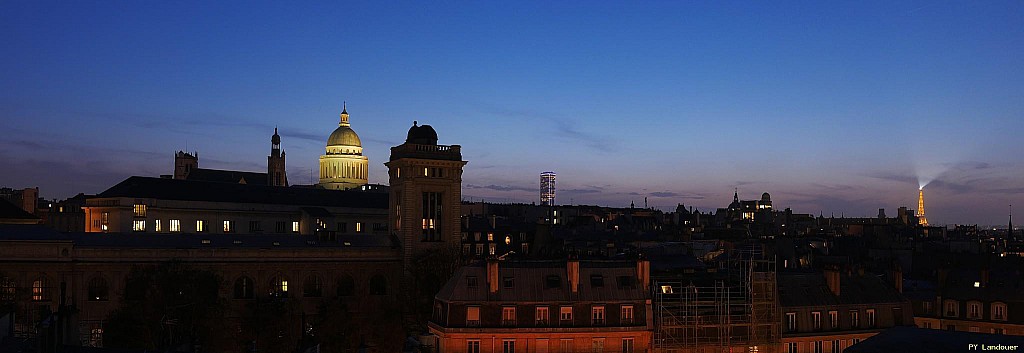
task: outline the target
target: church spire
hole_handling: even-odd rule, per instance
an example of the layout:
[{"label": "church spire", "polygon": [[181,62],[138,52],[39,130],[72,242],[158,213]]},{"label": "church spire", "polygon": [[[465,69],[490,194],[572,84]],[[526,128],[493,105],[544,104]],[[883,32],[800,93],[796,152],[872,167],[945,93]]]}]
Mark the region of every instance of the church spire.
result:
[{"label": "church spire", "polygon": [[734,191],[734,202],[738,202],[738,188],[735,188]]}]

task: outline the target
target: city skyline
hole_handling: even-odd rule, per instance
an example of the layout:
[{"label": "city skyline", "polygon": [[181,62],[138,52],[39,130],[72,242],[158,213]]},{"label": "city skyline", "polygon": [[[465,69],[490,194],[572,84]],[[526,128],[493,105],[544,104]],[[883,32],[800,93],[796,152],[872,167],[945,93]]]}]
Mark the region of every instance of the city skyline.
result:
[{"label": "city skyline", "polygon": [[545,4],[345,4],[303,9],[282,5],[104,3],[88,4],[7,3],[0,5],[0,21],[8,34],[0,43],[13,51],[1,59],[0,115],[9,129],[0,157],[6,187],[40,187],[41,196],[62,199],[80,192],[96,194],[132,175],[171,174],[175,150],[199,151],[201,168],[263,171],[273,129],[279,127],[292,184],[316,184],[317,160],[345,102],[370,162],[369,183],[387,183],[385,163],[390,147],[400,144],[413,120],[435,127],[441,144],[460,144],[467,162],[463,183],[464,199],[538,203],[537,173],[550,170],[558,173],[558,202],[625,207],[632,203],[672,210],[678,202],[707,211],[728,205],[735,187],[743,200],[768,192],[777,206],[803,213],[870,218],[884,207],[891,217],[899,206],[916,207],[918,186],[924,184],[929,222],[1006,225],[1008,208],[1024,195],[1024,162],[1016,152],[1024,124],[1021,94],[1024,3],[974,3],[880,2],[854,5],[806,4],[732,6],[719,4],[595,4],[585,7]]}]

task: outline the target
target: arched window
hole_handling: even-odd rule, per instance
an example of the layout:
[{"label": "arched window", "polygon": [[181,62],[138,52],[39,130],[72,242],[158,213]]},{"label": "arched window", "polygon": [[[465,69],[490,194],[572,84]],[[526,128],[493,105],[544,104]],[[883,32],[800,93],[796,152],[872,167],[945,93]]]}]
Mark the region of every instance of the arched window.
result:
[{"label": "arched window", "polygon": [[7,277],[2,277],[0,280],[0,302],[12,302],[15,300],[16,290],[16,284],[11,278]]},{"label": "arched window", "polygon": [[250,277],[242,276],[235,281],[234,286],[234,299],[254,299],[254,282]]},{"label": "arched window", "polygon": [[1008,319],[1007,314],[1007,305],[1002,302],[993,302],[991,305],[991,314],[992,320],[1001,321],[1005,321]]},{"label": "arched window", "polygon": [[337,286],[337,297],[343,297],[352,296],[354,293],[354,281],[352,277],[348,275],[343,275],[338,279]]},{"label": "arched window", "polygon": [[108,295],[109,291],[107,281],[103,278],[98,276],[93,278],[89,281],[88,288],[88,301],[106,301],[110,299]]},{"label": "arched window", "polygon": [[40,276],[32,284],[32,301],[47,301],[51,300],[51,291],[49,279],[44,276]]},{"label": "arched window", "polygon": [[306,279],[304,283],[303,293],[304,297],[321,297],[323,292],[323,282],[318,276],[314,275],[309,275]]},{"label": "arched window", "polygon": [[286,278],[282,277],[272,277],[270,284],[270,290],[269,294],[271,297],[286,298],[288,297],[288,282]]},{"label": "arched window", "polygon": [[383,275],[378,274],[373,276],[370,280],[369,284],[370,294],[373,295],[387,295],[387,281]]}]

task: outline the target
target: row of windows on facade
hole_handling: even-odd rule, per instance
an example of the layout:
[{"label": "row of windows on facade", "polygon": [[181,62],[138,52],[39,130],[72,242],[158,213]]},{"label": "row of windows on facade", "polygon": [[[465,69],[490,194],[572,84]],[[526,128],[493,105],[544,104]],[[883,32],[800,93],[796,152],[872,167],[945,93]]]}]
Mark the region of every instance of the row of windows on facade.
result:
[{"label": "row of windows on facade", "polygon": [[[825,352],[824,348],[827,342],[830,344],[831,348],[830,352],[837,353],[842,352],[845,348],[858,343],[862,340],[858,338],[853,338],[848,341],[849,344],[844,346],[843,343],[844,340],[818,341],[808,342],[809,349],[803,351],[803,352],[818,353],[823,353]],[[785,353],[800,353],[798,342],[787,342]]]},{"label": "row of windows on facade", "polygon": [[[618,289],[634,289],[636,286],[636,281],[634,277],[628,276],[616,276],[616,284]],[[547,275],[545,278],[545,289],[561,288],[562,284],[562,277],[558,275]],[[605,279],[604,275],[598,274],[594,274],[590,276],[590,286],[596,288],[601,288],[605,286]],[[512,289],[515,285],[515,277],[505,275],[502,279],[502,287],[506,289]],[[479,285],[479,280],[477,276],[466,276],[467,282],[466,284],[468,288],[477,288]]]},{"label": "row of windows on facade", "polygon": [[[1008,321],[1007,310],[1007,305],[1002,302],[994,302],[990,304],[989,313],[989,319],[995,321]],[[978,320],[984,319],[983,311],[984,305],[981,301],[967,301],[967,307],[966,318]],[[942,316],[956,318],[960,317],[960,305],[959,301],[950,299],[944,299],[943,304],[944,308]],[[932,303],[927,301],[922,304],[927,314],[932,314]]]},{"label": "row of windows on facade", "polygon": [[[988,333],[997,334],[1007,334],[1003,328],[999,327],[1000,328],[990,328]],[[939,329],[939,327],[933,327],[932,322],[926,321],[921,322],[921,328],[932,329]],[[981,328],[978,326],[969,326],[967,331],[974,333],[981,333]],[[956,331],[958,325],[952,324],[947,324],[945,328],[949,331]],[[1020,332],[1024,333],[1024,331]]]},{"label": "row of windows on facade", "polygon": [[[481,243],[483,238],[483,232],[474,232],[473,243]],[[486,235],[486,243],[495,243],[495,238],[494,233],[487,232]],[[502,240],[506,245],[515,241],[511,234],[507,234]],[[462,240],[465,244],[469,242],[468,232],[462,232],[461,235]],[[519,239],[525,239],[525,233],[520,231],[519,235]]]},{"label": "row of windows on facade", "polygon": [[[255,283],[251,278],[244,276],[235,280],[233,288],[233,299],[255,299]],[[302,297],[324,297],[324,281],[320,276],[310,275],[304,280],[302,291]],[[272,297],[285,298],[289,296],[289,281],[284,277],[273,277],[269,283],[268,295]],[[335,287],[335,296],[340,297],[355,296],[355,280],[350,276],[346,275],[338,278]],[[368,283],[368,291],[370,295],[387,295],[387,281],[384,276],[379,274],[371,277]]]},{"label": "row of windows on facade", "polygon": [[[609,348],[616,352],[613,347],[606,347],[607,338],[596,337],[594,338],[589,338],[589,349],[580,349],[577,344],[578,339],[567,338],[563,339],[557,339],[558,345],[558,350],[552,352],[582,352],[607,353]],[[466,353],[478,353],[482,352],[481,347],[485,344],[501,344],[500,348],[502,353],[516,353],[516,342],[525,341],[524,339],[501,338],[496,341],[492,339],[470,339],[466,340]],[[533,352],[542,353],[546,353],[550,352],[551,344],[551,339],[536,339],[532,344]],[[619,350],[623,353],[635,353],[635,338],[627,337],[620,340]],[[496,352],[496,348],[488,351]],[[523,348],[523,352],[528,351]],[[531,346],[531,343],[525,346]]]},{"label": "row of windows on facade", "polygon": [[[163,220],[154,220],[153,232],[182,232],[181,220],[172,219],[164,223]],[[284,233],[289,232],[296,233],[300,232],[300,221],[294,221],[290,222],[282,221],[275,222],[275,232],[280,233]],[[205,220],[195,220],[194,232],[209,232],[211,222]],[[148,231],[147,220],[139,220],[137,219],[133,221],[133,231],[138,232],[143,232]],[[232,233],[236,232],[235,222],[230,220],[223,220],[221,223],[223,233]],[[249,221],[249,232],[262,232],[262,221]],[[337,232],[347,233],[349,228],[347,222],[337,222]],[[360,233],[366,231],[362,222],[357,222],[353,224],[355,232]],[[373,223],[373,231],[385,231],[387,230],[383,223]],[[96,220],[93,225],[99,227],[106,232],[109,229],[107,224]],[[317,230],[323,230],[327,228],[324,222],[317,220]]]},{"label": "row of windows on facade", "polygon": [[[476,245],[471,247],[471,244],[463,244],[463,255],[470,255],[472,250],[472,254],[478,256],[482,256],[484,253],[484,244],[474,244]],[[495,255],[497,250],[497,244],[487,244],[487,255]],[[521,254],[529,254],[529,243],[521,243],[520,246]]]},{"label": "row of windows on facade", "polygon": [[[451,173],[450,168],[427,167],[423,167],[421,176],[425,177],[429,177],[442,178],[446,175]],[[402,172],[401,168],[395,168],[395,178],[402,178]]]},{"label": "row of windows on facade", "polygon": [[320,173],[320,179],[333,178],[346,178],[367,179],[367,170],[364,169],[363,165],[359,163],[351,164],[346,164],[339,167],[338,163],[331,166],[322,166]]},{"label": "row of windows on facade", "polygon": [[[551,321],[551,306],[536,306],[534,309],[534,326],[549,326],[555,323]],[[517,311],[517,306],[502,306],[501,326],[518,326]],[[573,312],[574,306],[558,306],[558,326],[571,326],[574,321]],[[591,308],[591,325],[596,326],[606,325],[606,305],[593,305]],[[470,327],[477,327],[481,326],[480,315],[481,306],[468,306],[466,309],[466,325]],[[619,317],[619,325],[630,325],[634,324],[634,309],[633,305],[619,305],[620,314]]]},{"label": "row of windows on facade", "polygon": [[[36,278],[32,283],[30,300],[40,302],[51,301],[53,296],[53,288],[50,281],[46,276]],[[108,301],[110,292],[107,281],[101,277],[94,277],[88,281],[87,296],[87,301]],[[251,278],[244,276],[239,278],[234,282],[233,291],[233,299],[255,299],[255,283]],[[320,276],[310,275],[304,280],[302,293],[304,297],[322,297],[324,293],[324,281]],[[273,277],[269,283],[268,295],[272,297],[289,297],[289,281],[284,277]],[[17,285],[12,279],[4,277],[0,281],[0,302],[11,302],[17,299]],[[339,297],[351,296],[355,294],[355,280],[350,276],[344,275],[337,280],[335,294]],[[368,282],[369,295],[387,295],[387,279],[382,275],[374,275]]]},{"label": "row of windows on facade", "polygon": [[[797,317],[797,313],[793,312],[785,313],[786,319],[786,325],[785,327],[787,332],[796,332],[799,330]],[[861,328],[860,315],[860,311],[856,310],[849,310],[848,315],[850,327],[857,328]],[[813,330],[822,330],[822,312],[815,311],[810,313],[810,317]],[[840,328],[840,320],[838,311],[828,311],[829,323],[829,329],[835,330]],[[865,309],[866,322],[866,327],[871,328],[876,327],[877,322],[875,309]],[[901,308],[892,308],[895,325],[901,326],[903,317]]]}]

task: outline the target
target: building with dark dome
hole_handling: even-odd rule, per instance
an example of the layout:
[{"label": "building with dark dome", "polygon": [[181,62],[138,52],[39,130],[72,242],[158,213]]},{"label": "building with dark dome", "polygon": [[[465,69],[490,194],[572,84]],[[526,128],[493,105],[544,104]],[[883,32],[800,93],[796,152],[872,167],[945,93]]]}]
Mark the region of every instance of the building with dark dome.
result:
[{"label": "building with dark dome", "polygon": [[320,157],[319,186],[326,189],[343,190],[359,187],[367,184],[368,176],[368,158],[362,154],[361,140],[354,130],[350,126],[347,107],[343,107],[340,117],[339,126],[332,132],[327,141],[325,154]]}]

